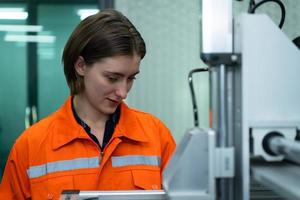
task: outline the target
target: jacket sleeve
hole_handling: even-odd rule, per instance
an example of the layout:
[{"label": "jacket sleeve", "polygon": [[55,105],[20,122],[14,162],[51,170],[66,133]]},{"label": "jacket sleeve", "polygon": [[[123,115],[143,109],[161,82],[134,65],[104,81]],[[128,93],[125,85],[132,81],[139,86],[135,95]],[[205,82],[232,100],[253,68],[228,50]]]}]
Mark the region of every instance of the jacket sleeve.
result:
[{"label": "jacket sleeve", "polygon": [[162,171],[166,168],[167,164],[174,152],[176,147],[176,144],[174,139],[169,129],[161,122],[160,121],[159,125],[161,140],[161,151],[162,149],[161,156],[161,161]]},{"label": "jacket sleeve", "polygon": [[30,185],[29,180],[27,175],[27,171],[26,162],[28,157],[27,156],[27,152],[25,151],[19,151],[23,148],[18,148],[18,144],[15,144],[11,151],[6,164],[0,187],[0,193],[1,199],[22,200],[26,199],[30,199]]}]

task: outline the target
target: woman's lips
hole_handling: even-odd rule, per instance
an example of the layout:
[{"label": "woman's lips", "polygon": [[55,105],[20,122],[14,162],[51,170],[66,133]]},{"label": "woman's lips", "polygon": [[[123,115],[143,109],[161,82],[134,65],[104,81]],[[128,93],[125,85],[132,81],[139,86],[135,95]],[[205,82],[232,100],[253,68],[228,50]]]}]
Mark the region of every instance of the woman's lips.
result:
[{"label": "woman's lips", "polygon": [[111,99],[108,99],[109,103],[113,106],[115,106],[119,105],[120,101]]}]

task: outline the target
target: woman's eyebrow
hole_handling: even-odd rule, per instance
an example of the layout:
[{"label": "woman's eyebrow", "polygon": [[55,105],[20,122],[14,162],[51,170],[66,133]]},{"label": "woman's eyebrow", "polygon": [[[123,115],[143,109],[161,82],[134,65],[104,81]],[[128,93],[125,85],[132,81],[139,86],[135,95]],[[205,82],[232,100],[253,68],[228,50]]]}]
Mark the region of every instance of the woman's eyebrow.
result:
[{"label": "woman's eyebrow", "polygon": [[136,72],[129,76],[134,76],[140,73],[140,71],[138,71]]},{"label": "woman's eyebrow", "polygon": [[[126,75],[124,74],[119,72],[105,71],[104,73],[118,76],[123,77]],[[140,71],[138,71],[134,73],[128,76],[134,76],[140,73]]]}]

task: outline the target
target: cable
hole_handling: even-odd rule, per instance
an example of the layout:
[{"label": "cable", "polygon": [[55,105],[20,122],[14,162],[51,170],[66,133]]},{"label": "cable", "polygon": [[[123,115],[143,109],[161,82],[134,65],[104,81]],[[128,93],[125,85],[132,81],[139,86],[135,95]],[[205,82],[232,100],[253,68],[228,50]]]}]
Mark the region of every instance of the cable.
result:
[{"label": "cable", "polygon": [[300,36],[296,37],[295,40],[294,38],[292,42],[298,47],[299,50],[300,48]]},{"label": "cable", "polygon": [[249,4],[248,13],[253,13],[252,10],[252,9],[255,5],[255,1],[254,0],[250,0]]},{"label": "cable", "polygon": [[263,4],[268,2],[272,2],[276,3],[280,6],[281,12],[282,16],[281,14],[281,19],[279,24],[279,28],[283,28],[282,27],[284,23],[285,17],[285,8],[283,3],[279,0],[263,0],[256,4],[254,0],[250,0],[248,12],[249,13],[253,14],[257,8]]},{"label": "cable", "polygon": [[209,69],[207,68],[197,68],[192,70],[191,70],[188,75],[188,78],[190,89],[192,100],[193,109],[194,119],[194,123],[195,127],[198,127],[199,123],[198,118],[198,111],[196,99],[193,85],[193,80],[192,76],[194,72],[195,73],[209,71]]}]

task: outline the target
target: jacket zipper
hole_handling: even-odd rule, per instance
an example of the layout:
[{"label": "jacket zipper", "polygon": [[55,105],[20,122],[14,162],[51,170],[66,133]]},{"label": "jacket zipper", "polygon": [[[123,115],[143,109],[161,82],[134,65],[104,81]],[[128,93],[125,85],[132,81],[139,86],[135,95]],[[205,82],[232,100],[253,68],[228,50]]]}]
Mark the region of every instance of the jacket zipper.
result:
[{"label": "jacket zipper", "polygon": [[104,154],[102,150],[100,151],[99,160],[99,165],[101,165],[101,162],[103,158],[103,154]]}]

